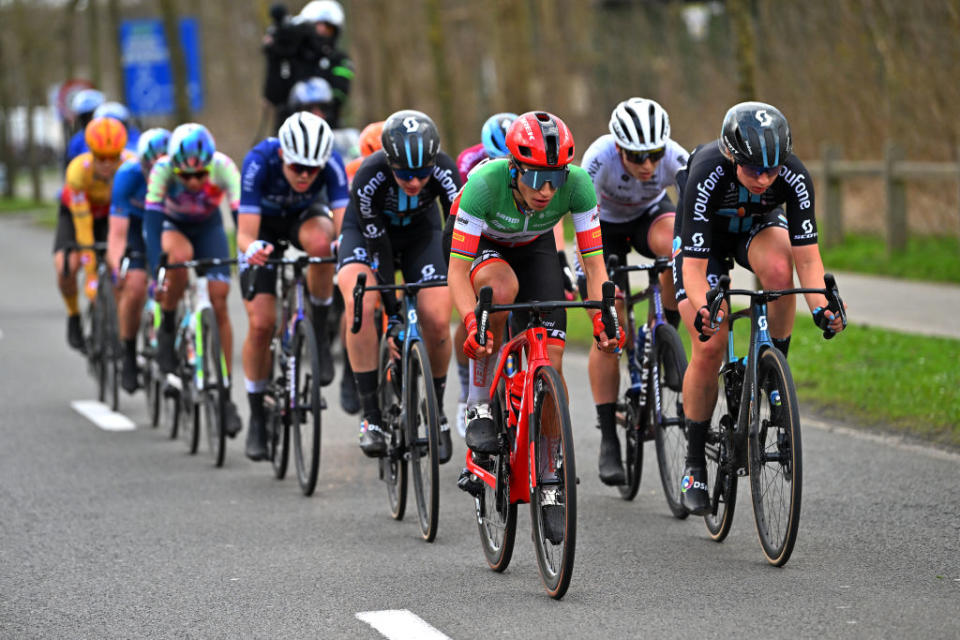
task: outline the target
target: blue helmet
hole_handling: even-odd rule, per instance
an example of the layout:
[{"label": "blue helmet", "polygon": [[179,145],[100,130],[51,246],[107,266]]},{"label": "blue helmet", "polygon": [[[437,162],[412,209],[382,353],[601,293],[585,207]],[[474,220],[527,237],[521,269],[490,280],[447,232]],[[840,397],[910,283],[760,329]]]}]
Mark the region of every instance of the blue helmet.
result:
[{"label": "blue helmet", "polygon": [[169,142],[171,135],[169,130],[162,128],[151,128],[144,132],[138,140],[136,151],[140,162],[152,164],[161,156],[167,153]]},{"label": "blue helmet", "polygon": [[92,113],[105,102],[105,97],[103,93],[95,89],[85,89],[76,93],[72,98],[70,107],[73,113],[78,116]]},{"label": "blue helmet", "polygon": [[333,91],[328,81],[319,77],[312,77],[308,79],[298,82],[292,87],[288,100],[288,105],[296,110],[300,110],[308,105],[324,105],[333,102]]},{"label": "blue helmet", "polygon": [[126,126],[129,122],[131,114],[128,108],[120,102],[112,101],[107,101],[99,105],[94,112],[94,118],[105,117],[110,117],[118,120]]},{"label": "blue helmet", "polygon": [[724,118],[720,138],[718,142],[720,150],[725,157],[737,164],[769,168],[783,164],[792,151],[792,138],[787,118],[776,108],[763,102],[744,102],[733,106],[727,112]]},{"label": "blue helmet", "polygon": [[203,170],[211,163],[216,150],[215,142],[213,137],[206,127],[197,123],[186,123],[175,128],[171,135],[168,151],[173,167],[178,170],[190,172]]},{"label": "blue helmet", "polygon": [[482,126],[481,137],[483,146],[486,153],[490,158],[500,158],[509,155],[509,150],[506,144],[506,133],[511,125],[519,116],[514,113],[507,112],[503,113],[499,113],[489,117]]}]

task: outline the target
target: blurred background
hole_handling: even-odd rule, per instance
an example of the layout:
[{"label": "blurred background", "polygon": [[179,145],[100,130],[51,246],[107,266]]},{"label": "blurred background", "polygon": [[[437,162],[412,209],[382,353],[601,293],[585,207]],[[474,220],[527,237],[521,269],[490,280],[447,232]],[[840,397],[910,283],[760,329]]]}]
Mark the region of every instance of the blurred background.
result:
[{"label": "blurred background", "polygon": [[[561,116],[573,130],[579,154],[606,129],[612,107],[632,95],[654,98],[669,111],[674,139],[689,149],[716,137],[726,108],[743,99],[758,99],[778,105],[791,122],[796,154],[811,166],[817,179],[818,217],[843,215],[832,241],[849,232],[901,233],[886,222],[894,161],[921,163],[901,182],[908,233],[957,237],[960,232],[960,124],[960,0],[807,0],[699,2],[648,0],[341,0],[346,20],[337,45],[351,58],[355,74],[340,126],[359,128],[400,108],[417,108],[430,114],[441,128],[444,150],[454,157],[465,147],[479,142],[480,126],[492,112],[544,109]],[[6,197],[49,199],[43,176],[60,175],[64,137],[72,131],[57,107],[73,81],[88,82],[111,98],[129,103],[131,52],[124,53],[125,21],[154,19],[173,35],[181,18],[193,21],[195,38],[186,54],[177,38],[168,38],[173,76],[184,77],[183,59],[194,68],[190,92],[174,90],[171,114],[138,116],[142,128],[196,120],[210,127],[220,148],[239,163],[256,140],[272,134],[273,116],[263,98],[266,62],[261,43],[273,20],[267,0],[0,0],[0,184]],[[832,176],[842,204],[825,211],[824,159],[873,162]],[[305,2],[289,0],[289,14],[299,13]]]}]

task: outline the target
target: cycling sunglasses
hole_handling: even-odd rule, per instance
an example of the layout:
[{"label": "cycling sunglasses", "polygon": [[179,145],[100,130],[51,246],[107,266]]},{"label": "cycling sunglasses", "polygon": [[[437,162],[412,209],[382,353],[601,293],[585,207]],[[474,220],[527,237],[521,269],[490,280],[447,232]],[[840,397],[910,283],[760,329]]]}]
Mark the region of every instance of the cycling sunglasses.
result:
[{"label": "cycling sunglasses", "polygon": [[564,167],[555,169],[545,168],[527,168],[517,165],[520,181],[527,186],[534,190],[539,191],[547,182],[551,183],[553,189],[558,191],[565,183],[569,173],[569,167]]},{"label": "cycling sunglasses", "polygon": [[428,177],[432,172],[435,166],[429,165],[418,169],[413,169],[407,170],[392,168],[394,174],[399,180],[408,181],[414,179],[422,179]]},{"label": "cycling sunglasses", "polygon": [[317,166],[312,166],[296,163],[288,163],[287,165],[295,174],[300,175],[306,174],[308,176],[316,175],[323,167]]},{"label": "cycling sunglasses", "polygon": [[103,155],[93,154],[94,159],[98,161],[105,162],[117,162],[120,158],[120,154],[108,155]]},{"label": "cycling sunglasses", "polygon": [[776,176],[779,172],[781,167],[779,165],[771,167],[764,167],[748,165],[740,165],[747,173],[753,177],[758,178],[765,175],[772,175]]},{"label": "cycling sunglasses", "polygon": [[183,181],[189,181],[194,179],[199,180],[203,180],[209,175],[209,171],[205,170],[201,170],[193,172],[179,171],[175,171],[176,175]]},{"label": "cycling sunglasses", "polygon": [[647,161],[648,159],[653,162],[656,162],[662,159],[665,155],[665,148],[661,147],[662,148],[645,151],[635,151],[624,149],[622,150],[627,161],[633,164],[640,165]]}]

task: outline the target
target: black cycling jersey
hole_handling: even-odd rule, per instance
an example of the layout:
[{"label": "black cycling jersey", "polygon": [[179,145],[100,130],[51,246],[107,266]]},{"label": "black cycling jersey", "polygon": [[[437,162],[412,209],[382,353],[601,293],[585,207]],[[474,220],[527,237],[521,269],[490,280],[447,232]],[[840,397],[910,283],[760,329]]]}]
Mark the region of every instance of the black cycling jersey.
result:
[{"label": "black cycling jersey", "polygon": [[781,168],[778,177],[763,194],[752,194],[736,179],[736,165],[721,154],[716,140],[697,147],[690,156],[688,166],[677,175],[680,192],[675,225],[674,255],[681,249],[684,256],[692,258],[708,258],[714,245],[724,234],[748,234],[753,226],[778,208],[785,207],[785,213],[779,212],[780,221],[787,227],[792,246],[816,244],[818,239],[814,207],[814,188],[809,173],[801,161],[794,155],[789,156]]}]

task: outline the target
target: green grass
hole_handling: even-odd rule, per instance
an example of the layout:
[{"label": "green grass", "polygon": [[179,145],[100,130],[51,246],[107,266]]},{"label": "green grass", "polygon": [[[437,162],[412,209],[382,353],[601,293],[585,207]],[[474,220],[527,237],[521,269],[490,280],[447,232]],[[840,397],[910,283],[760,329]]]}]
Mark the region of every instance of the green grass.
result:
[{"label": "green grass", "polygon": [[960,243],[956,237],[930,236],[911,236],[904,251],[893,254],[888,253],[885,241],[881,236],[848,234],[842,245],[828,249],[821,246],[824,264],[831,270],[848,271],[917,280],[960,283]]},{"label": "green grass", "polygon": [[41,225],[50,228],[55,227],[57,216],[57,207],[56,203],[46,202],[37,202],[31,199],[23,198],[0,198],[0,215],[15,214],[30,214],[36,222]]},{"label": "green grass", "polygon": [[[830,341],[824,340],[805,313],[797,318],[790,349],[789,362],[802,408],[841,421],[847,421],[880,430],[905,433],[939,444],[960,447],[960,341],[943,338],[930,338],[853,325]],[[593,347],[592,327],[585,313],[572,311],[568,315],[568,342],[582,346]],[[748,344],[750,330],[746,321],[739,321],[736,333],[738,351],[742,353]],[[688,354],[690,350],[689,336],[682,326],[680,333]],[[639,305],[636,310],[637,317],[645,317],[645,306]]]}]

